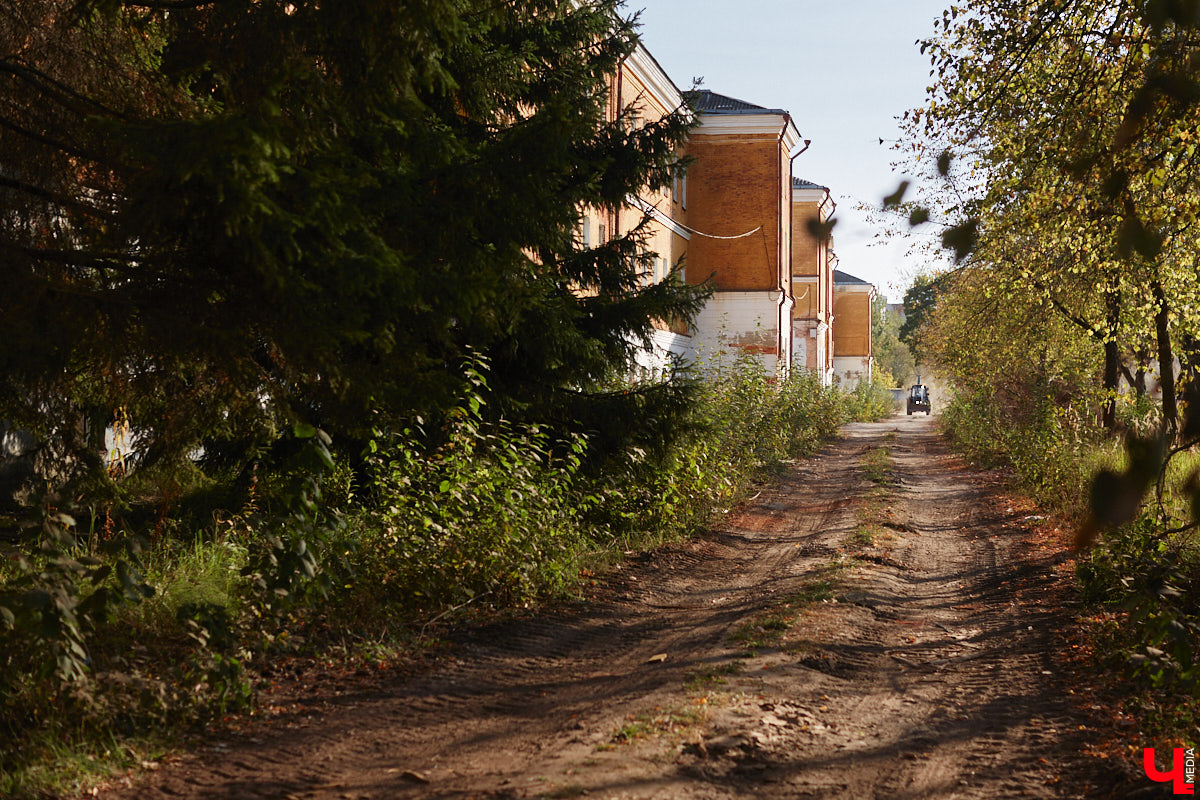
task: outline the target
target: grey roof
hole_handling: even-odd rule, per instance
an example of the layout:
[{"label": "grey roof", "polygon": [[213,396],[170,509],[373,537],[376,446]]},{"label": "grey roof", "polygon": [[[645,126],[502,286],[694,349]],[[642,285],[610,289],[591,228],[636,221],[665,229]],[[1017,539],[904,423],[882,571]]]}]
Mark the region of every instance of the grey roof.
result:
[{"label": "grey roof", "polygon": [[784,109],[770,109],[738,99],[716,93],[706,89],[702,89],[686,93],[687,98],[691,100],[698,112],[709,114],[757,114],[761,113],[780,114],[788,114]]},{"label": "grey roof", "polygon": [[828,187],[823,186],[801,178],[793,177],[792,186],[798,189],[816,189],[829,191]]},{"label": "grey roof", "polygon": [[869,285],[871,284],[869,282],[847,273],[840,270],[834,270],[834,284],[846,284]]}]

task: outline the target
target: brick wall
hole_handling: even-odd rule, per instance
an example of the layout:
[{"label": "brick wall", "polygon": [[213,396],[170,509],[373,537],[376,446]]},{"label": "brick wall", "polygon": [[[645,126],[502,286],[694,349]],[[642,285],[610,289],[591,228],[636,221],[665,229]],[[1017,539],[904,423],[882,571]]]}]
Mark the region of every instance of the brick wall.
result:
[{"label": "brick wall", "polygon": [[819,275],[822,250],[820,243],[808,230],[808,221],[813,220],[822,221],[817,203],[792,202],[792,254],[794,275]]},{"label": "brick wall", "polygon": [[793,280],[793,294],[796,304],[794,315],[797,321],[810,320],[815,324],[818,320],[818,311],[820,296],[820,287],[816,281],[805,281]]},{"label": "brick wall", "polygon": [[870,291],[839,290],[834,293],[834,355],[840,358],[856,356],[866,357],[870,355],[871,318]]},{"label": "brick wall", "polygon": [[725,240],[694,236],[689,244],[687,279],[698,284],[713,275],[719,291],[767,291],[778,289],[781,267],[780,248],[788,244],[780,239],[781,181],[790,181],[784,153],[776,136],[711,136],[695,135],[689,143],[688,154],[694,158],[688,173],[688,224],[704,232],[719,235],[737,235],[761,226],[762,230],[746,238]]}]

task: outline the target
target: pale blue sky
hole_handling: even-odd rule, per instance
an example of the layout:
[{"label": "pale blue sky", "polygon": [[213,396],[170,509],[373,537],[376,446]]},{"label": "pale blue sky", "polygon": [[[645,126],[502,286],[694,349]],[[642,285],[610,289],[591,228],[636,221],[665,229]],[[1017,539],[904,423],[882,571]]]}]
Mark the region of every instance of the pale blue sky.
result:
[{"label": "pale blue sky", "polygon": [[626,0],[629,10],[642,9],[642,41],[681,90],[689,88],[693,77],[703,76],[704,88],[766,107],[788,110],[803,138],[812,140],[811,148],[794,162],[795,175],[829,187],[838,205],[835,248],[840,258],[839,268],[875,284],[891,301],[899,301],[912,276],[923,265],[907,255],[907,243],[898,240],[877,244],[876,231],[856,207],[859,201],[877,204],[897,187],[900,177],[890,170],[894,153],[878,139],[895,140],[899,134],[895,118],[908,109],[922,104],[929,81],[929,58],[920,54],[916,39],[928,37],[949,0],[736,0]]}]

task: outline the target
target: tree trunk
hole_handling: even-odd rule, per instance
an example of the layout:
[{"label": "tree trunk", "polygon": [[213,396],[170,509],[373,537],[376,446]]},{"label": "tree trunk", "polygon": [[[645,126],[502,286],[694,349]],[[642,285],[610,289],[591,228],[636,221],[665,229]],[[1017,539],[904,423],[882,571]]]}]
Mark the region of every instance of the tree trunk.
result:
[{"label": "tree trunk", "polygon": [[1119,384],[1122,361],[1120,351],[1116,337],[1120,320],[1120,311],[1121,301],[1119,292],[1109,291],[1106,296],[1107,325],[1108,335],[1104,344],[1105,365],[1104,369],[1103,386],[1106,396],[1102,411],[1102,420],[1105,428],[1112,430],[1116,428],[1116,397]]},{"label": "tree trunk", "polygon": [[1116,394],[1120,377],[1121,358],[1118,345],[1115,340],[1108,340],[1104,346],[1104,354],[1105,358],[1103,387],[1107,395],[1102,408],[1102,419],[1104,427],[1111,430],[1116,428]]},{"label": "tree trunk", "polygon": [[1183,394],[1187,394],[1190,389],[1200,383],[1200,338],[1190,334],[1182,334],[1178,349],[1181,368],[1179,379],[1179,387]]},{"label": "tree trunk", "polygon": [[1174,372],[1174,357],[1169,330],[1169,311],[1167,299],[1157,275],[1153,280],[1151,286],[1157,306],[1155,317],[1158,362],[1162,392],[1162,403],[1165,431],[1168,437],[1173,437],[1178,430],[1178,413]]}]

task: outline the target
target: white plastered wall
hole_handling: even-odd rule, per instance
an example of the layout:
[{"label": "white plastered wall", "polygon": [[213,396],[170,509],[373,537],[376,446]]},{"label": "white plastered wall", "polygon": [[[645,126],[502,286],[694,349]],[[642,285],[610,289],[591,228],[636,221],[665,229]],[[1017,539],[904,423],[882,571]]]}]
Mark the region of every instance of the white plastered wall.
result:
[{"label": "white plastered wall", "polygon": [[[692,348],[688,356],[702,368],[713,368],[729,364],[742,352],[751,353],[769,374],[775,374],[780,367],[777,351],[779,344],[779,321],[781,313],[780,291],[760,291],[756,292],[717,292],[709,301],[699,315],[693,327],[695,333],[691,340]],[[790,336],[785,338],[785,347],[790,347]]]}]

